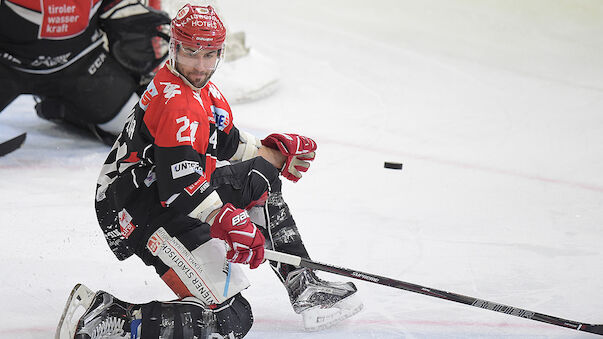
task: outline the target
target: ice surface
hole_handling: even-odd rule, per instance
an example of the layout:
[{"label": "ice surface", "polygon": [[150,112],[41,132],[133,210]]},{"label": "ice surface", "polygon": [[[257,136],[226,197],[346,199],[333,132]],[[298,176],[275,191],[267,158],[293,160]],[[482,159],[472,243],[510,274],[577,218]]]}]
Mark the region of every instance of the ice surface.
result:
[{"label": "ice surface", "polygon": [[[261,136],[274,132],[296,132],[313,137],[319,144],[317,159],[299,184],[284,183],[284,192],[313,259],[581,322],[603,323],[603,59],[603,4],[595,0],[567,1],[374,0],[234,1],[219,2],[232,27],[245,30],[249,45],[279,63],[281,89],[262,101],[233,106],[237,126]],[[32,98],[23,95],[0,115],[1,139],[27,130],[28,138],[21,150],[0,159],[0,222],[2,229],[0,257],[0,338],[51,338],[68,294],[76,282],[111,292],[123,300],[143,302],[176,298],[156,275],[136,257],[120,263],[112,256],[96,223],[93,202],[95,182],[109,148],[35,117]],[[356,282],[366,310],[337,327],[317,333],[303,333],[301,318],[292,311],[285,292],[267,266],[248,272],[253,285],[244,293],[254,307],[255,324],[248,338],[588,338],[588,334],[368,283]],[[404,162],[403,171],[383,169],[383,161]],[[323,278],[340,279],[324,273]]]}]

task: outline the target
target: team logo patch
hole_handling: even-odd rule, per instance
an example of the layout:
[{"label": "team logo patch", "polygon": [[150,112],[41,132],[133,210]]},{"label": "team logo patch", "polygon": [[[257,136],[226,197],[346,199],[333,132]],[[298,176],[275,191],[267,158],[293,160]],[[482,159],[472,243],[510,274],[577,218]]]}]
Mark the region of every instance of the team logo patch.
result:
[{"label": "team logo patch", "polygon": [[223,109],[219,108],[216,107],[212,105],[211,108],[214,118],[216,127],[220,130],[222,131],[229,126],[230,122],[230,116],[229,112]]},{"label": "team logo patch", "polygon": [[162,245],[163,245],[164,241],[163,237],[161,235],[158,230],[150,237],[147,243],[147,248],[153,255],[157,255],[158,252]]},{"label": "team logo patch", "polygon": [[92,1],[88,0],[74,0],[70,1],[54,0],[42,0],[42,13],[43,19],[39,29],[38,36],[45,39],[66,39],[81,34],[88,27]]},{"label": "team logo patch", "polygon": [[156,173],[153,169],[152,171],[150,171],[144,181],[144,182],[147,187],[150,187],[152,183],[156,181]]},{"label": "team logo patch", "polygon": [[166,99],[167,99],[165,103],[168,104],[169,100],[182,93],[180,89],[180,85],[175,84],[168,82],[161,82],[159,83],[165,86],[163,90],[165,100]]},{"label": "team logo patch", "polygon": [[185,191],[191,196],[197,192],[197,191],[204,192],[210,185],[204,177],[200,177],[196,182],[185,188]]},{"label": "team logo patch", "polygon": [[171,165],[171,170],[173,179],[175,179],[183,177],[199,171],[203,174],[202,169],[199,163],[195,161],[185,161],[187,160]]},{"label": "team logo patch", "polygon": [[132,222],[132,218],[130,214],[124,209],[122,209],[118,214],[119,221],[121,233],[123,237],[127,239],[129,237],[136,227]]},{"label": "team logo patch", "polygon": [[177,14],[176,19],[179,20],[181,19],[188,14],[189,10],[189,7],[183,7]]},{"label": "team logo patch", "polygon": [[151,81],[148,85],[145,91],[139,101],[139,105],[142,109],[146,111],[147,108],[151,101],[153,97],[158,95],[159,93],[154,83],[154,81]]},{"label": "team logo patch", "polygon": [[107,57],[105,53],[101,53],[93,63],[89,66],[88,71],[90,75],[94,75],[97,71],[102,65],[106,59],[106,57]]}]

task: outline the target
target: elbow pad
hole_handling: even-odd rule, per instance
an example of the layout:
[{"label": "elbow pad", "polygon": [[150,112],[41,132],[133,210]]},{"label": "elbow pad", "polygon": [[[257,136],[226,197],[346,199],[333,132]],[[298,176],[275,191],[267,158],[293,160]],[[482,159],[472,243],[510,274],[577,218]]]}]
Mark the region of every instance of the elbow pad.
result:
[{"label": "elbow pad", "polygon": [[217,192],[214,191],[208,196],[194,209],[188,215],[189,217],[196,218],[211,225],[215,216],[212,219],[208,220],[209,215],[215,210],[222,208],[223,203],[220,198]]},{"label": "elbow pad", "polygon": [[248,160],[257,156],[258,149],[261,147],[261,143],[259,139],[253,135],[248,133],[244,131],[239,131],[239,136],[240,142],[236,152],[230,160],[233,161],[244,161]]}]

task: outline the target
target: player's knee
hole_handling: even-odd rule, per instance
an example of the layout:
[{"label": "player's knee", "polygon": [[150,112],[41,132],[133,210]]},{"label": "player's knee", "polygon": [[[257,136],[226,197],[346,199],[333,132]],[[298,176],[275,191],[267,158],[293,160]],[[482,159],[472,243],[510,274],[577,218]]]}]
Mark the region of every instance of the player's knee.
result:
[{"label": "player's knee", "polygon": [[255,200],[262,196],[265,192],[280,192],[282,184],[279,177],[279,172],[272,164],[262,157],[257,157],[249,161],[254,161],[248,176],[249,186],[251,186],[252,196],[252,200]]}]

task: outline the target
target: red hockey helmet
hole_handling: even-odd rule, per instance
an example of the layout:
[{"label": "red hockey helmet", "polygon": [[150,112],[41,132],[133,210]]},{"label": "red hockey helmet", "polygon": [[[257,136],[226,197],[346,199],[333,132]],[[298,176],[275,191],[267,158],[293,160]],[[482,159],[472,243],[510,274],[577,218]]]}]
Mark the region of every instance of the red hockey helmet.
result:
[{"label": "red hockey helmet", "polygon": [[213,8],[209,6],[195,6],[187,4],[178,11],[176,16],[171,22],[171,31],[169,51],[170,57],[170,63],[175,71],[185,78],[196,88],[201,88],[205,86],[215,71],[223,56],[226,33],[225,27]]},{"label": "red hockey helmet", "polygon": [[226,31],[225,27],[213,8],[210,6],[195,6],[187,4],[179,10],[176,16],[171,22],[171,39],[176,42],[196,50],[203,49],[215,50],[222,49],[226,35]]}]

